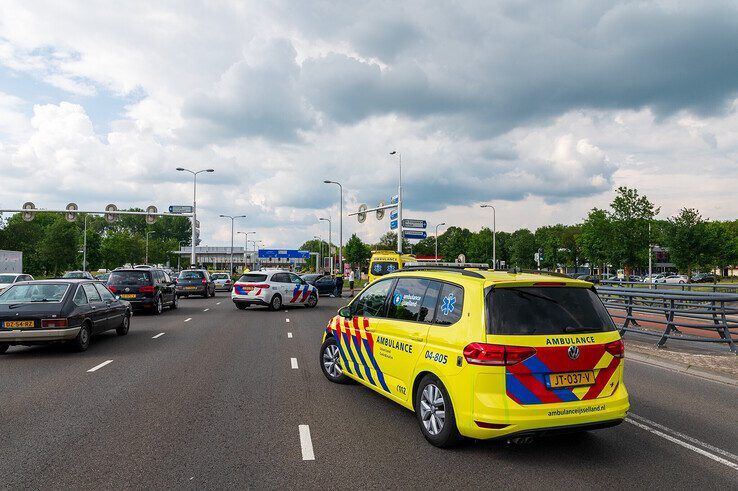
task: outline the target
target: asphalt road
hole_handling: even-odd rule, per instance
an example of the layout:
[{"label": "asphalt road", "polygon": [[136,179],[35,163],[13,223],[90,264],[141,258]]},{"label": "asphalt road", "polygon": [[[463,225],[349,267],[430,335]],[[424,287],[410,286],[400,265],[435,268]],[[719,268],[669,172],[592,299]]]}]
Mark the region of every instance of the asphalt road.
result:
[{"label": "asphalt road", "polygon": [[[452,487],[605,488],[735,488],[738,477],[737,388],[629,361],[626,365],[626,382],[631,395],[632,414],[622,426],[582,435],[541,439],[525,446],[470,441],[455,450],[439,450],[425,443],[412,413],[359,385],[338,386],[325,381],[317,362],[321,331],[342,300],[322,297],[317,309],[296,308],[274,312],[254,308],[239,312],[223,292],[213,299],[181,299],[180,310],[134,317],[129,335],[121,338],[112,333],[95,338],[87,353],[72,353],[61,347],[13,347],[0,360],[0,488],[288,488],[448,488]],[[108,360],[113,361],[92,372],[88,371]]]}]

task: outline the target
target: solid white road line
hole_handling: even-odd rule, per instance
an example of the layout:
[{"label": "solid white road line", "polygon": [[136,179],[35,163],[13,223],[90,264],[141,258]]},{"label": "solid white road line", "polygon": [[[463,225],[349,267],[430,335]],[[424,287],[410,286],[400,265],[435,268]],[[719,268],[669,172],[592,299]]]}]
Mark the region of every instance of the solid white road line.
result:
[{"label": "solid white road line", "polygon": [[220,305],[221,303],[222,302],[217,302],[216,305]]},{"label": "solid white road line", "polygon": [[299,425],[300,445],[301,445],[302,457],[303,460],[315,460],[315,458],[310,432],[309,425]]},{"label": "solid white road line", "polygon": [[152,339],[156,339],[164,335],[165,333],[163,332],[161,333],[160,333],[152,337]]},{"label": "solid white road line", "polygon": [[289,323],[290,321],[290,319],[288,318],[286,318],[286,322]]},{"label": "solid white road line", "polygon": [[288,338],[292,338],[293,336],[291,332],[288,332],[287,335]]},{"label": "solid white road line", "polygon": [[[671,442],[693,451],[704,456],[738,471],[738,463],[730,461],[713,453],[698,447],[673,435],[687,436],[661,425],[657,426],[665,430],[663,431],[638,421],[649,421],[636,415],[630,414],[625,421]],[[689,440],[707,448],[715,448],[690,437],[687,437]],[[733,455],[730,453],[720,450],[721,454]]]},{"label": "solid white road line", "polygon": [[205,312],[206,312],[210,310],[211,309],[207,308],[202,311]]},{"label": "solid white road line", "polygon": [[86,371],[89,372],[94,372],[107,365],[113,362],[113,360],[106,360],[106,361]]},{"label": "solid white road line", "polygon": [[291,368],[294,369],[298,369],[298,365],[297,358],[291,358]]},{"label": "solid white road line", "polygon": [[649,425],[674,436],[703,447],[708,450],[734,461],[738,463],[738,456],[729,452],[709,444],[667,427],[643,417],[633,413],[629,413],[629,417],[630,417],[644,424]]},{"label": "solid white road line", "polygon": [[190,322],[188,321],[192,320],[192,318],[188,318],[183,321],[185,322]]}]

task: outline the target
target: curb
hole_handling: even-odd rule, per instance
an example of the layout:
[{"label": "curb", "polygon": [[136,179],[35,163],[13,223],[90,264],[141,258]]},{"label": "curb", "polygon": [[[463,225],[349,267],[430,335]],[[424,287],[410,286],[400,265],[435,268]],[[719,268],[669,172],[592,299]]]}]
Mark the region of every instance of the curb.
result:
[{"label": "curb", "polygon": [[637,353],[633,353],[626,350],[626,358],[638,362],[651,365],[670,370],[691,375],[708,380],[738,387],[738,379],[733,378],[700,368],[685,363],[673,361],[666,361],[659,357],[650,356]]}]

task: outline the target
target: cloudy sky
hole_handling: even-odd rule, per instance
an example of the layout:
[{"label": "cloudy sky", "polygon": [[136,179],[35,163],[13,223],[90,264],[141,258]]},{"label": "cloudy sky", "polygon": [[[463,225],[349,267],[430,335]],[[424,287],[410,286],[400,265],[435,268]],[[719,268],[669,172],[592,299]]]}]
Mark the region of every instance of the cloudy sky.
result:
[{"label": "cloudy sky", "polygon": [[[489,1],[306,1],[98,2],[3,0],[0,4],[0,208],[15,208],[29,200],[44,208],[62,207],[72,200],[87,209],[114,203],[121,207],[191,203],[191,177],[175,171],[176,167],[217,169],[199,179],[198,198],[204,245],[222,245],[230,242],[230,222],[216,217],[221,213],[249,215],[236,229],[257,232],[265,247],[297,246],[317,234],[327,236],[327,226],[316,217],[332,215],[337,242],[338,188],[321,183],[326,178],[343,182],[346,212],[395,195],[398,165],[390,150],[402,152],[406,216],[478,229],[491,223],[490,211],[478,208],[483,201],[496,204],[498,230],[580,221],[593,206],[606,206],[616,186],[635,186],[661,206],[663,218],[686,206],[699,208],[710,219],[736,219],[738,179],[738,8],[734,2]],[[376,240],[390,226],[371,217],[364,225],[345,217],[344,236],[356,231],[366,240]]]}]

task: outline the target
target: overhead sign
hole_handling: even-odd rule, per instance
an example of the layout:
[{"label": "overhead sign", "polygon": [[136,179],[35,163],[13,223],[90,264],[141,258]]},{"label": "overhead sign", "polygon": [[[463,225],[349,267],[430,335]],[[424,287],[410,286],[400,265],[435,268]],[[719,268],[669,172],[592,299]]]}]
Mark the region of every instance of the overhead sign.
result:
[{"label": "overhead sign", "polygon": [[117,214],[113,213],[113,212],[117,211],[117,206],[114,204],[108,204],[105,209],[107,213],[105,214],[105,218],[108,223],[113,223],[115,222],[117,218]]},{"label": "overhead sign", "polygon": [[[377,220],[382,220],[384,216],[385,212],[385,210],[383,209],[378,209],[376,212],[376,216]],[[380,201],[378,205],[378,208],[381,208],[386,205],[385,204],[384,201]]]},{"label": "overhead sign", "polygon": [[193,213],[193,206],[187,205],[170,205],[168,209],[170,214],[171,213],[177,214],[186,213]]},{"label": "overhead sign", "polygon": [[398,225],[398,220],[396,219],[394,219],[390,221],[390,229],[393,230],[397,229]]},{"label": "overhead sign", "polygon": [[427,233],[424,231],[409,230],[405,230],[404,232],[403,230],[403,237],[407,239],[423,239],[427,238]]},{"label": "overhead sign", "polygon": [[361,223],[365,222],[366,218],[366,214],[365,210],[367,209],[367,205],[365,204],[361,204],[358,211],[357,218],[359,223]]},{"label": "overhead sign", "polygon": [[397,204],[399,199],[399,196],[397,195],[395,195],[391,197],[390,202],[392,204]]},{"label": "overhead sign", "polygon": [[398,211],[395,209],[390,212],[390,219],[395,220],[398,218]]},{"label": "overhead sign", "polygon": [[[22,213],[22,217],[24,221],[32,221],[34,218],[34,211],[25,211]],[[33,202],[25,202],[22,208],[25,210],[35,210],[35,206]]]},{"label": "overhead sign", "polygon": [[75,211],[78,210],[78,205],[74,203],[69,203],[66,207],[66,208],[69,212],[65,214],[65,218],[68,222],[72,222],[76,221],[77,213],[76,215]]},{"label": "overhead sign", "polygon": [[268,259],[272,258],[277,259],[309,259],[310,255],[310,251],[292,250],[268,249],[259,249],[258,254],[259,259]]},{"label": "overhead sign", "polygon": [[412,219],[402,219],[402,226],[405,228],[426,229],[427,225],[426,220]]},{"label": "overhead sign", "polygon": [[146,210],[147,214],[145,218],[147,224],[153,225],[157,220],[158,216],[156,215],[158,211],[156,206],[152,205],[148,206]]}]

